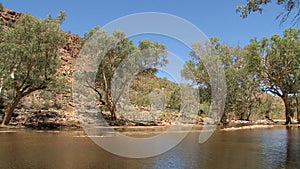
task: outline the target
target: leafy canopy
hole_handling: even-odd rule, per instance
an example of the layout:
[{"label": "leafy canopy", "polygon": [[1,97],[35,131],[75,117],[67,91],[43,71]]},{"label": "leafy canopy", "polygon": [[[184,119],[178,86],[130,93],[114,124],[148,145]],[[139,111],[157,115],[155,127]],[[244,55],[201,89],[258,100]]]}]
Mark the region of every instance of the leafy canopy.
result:
[{"label": "leafy canopy", "polygon": [[55,74],[59,64],[59,60],[57,59],[58,49],[64,42],[64,33],[60,31],[59,26],[55,21],[49,20],[41,20],[28,14],[23,14],[17,21],[12,28],[1,29],[0,50],[0,66],[1,86],[8,91],[13,91],[13,97],[19,95],[22,97],[36,90],[43,89],[49,86],[55,78]]}]

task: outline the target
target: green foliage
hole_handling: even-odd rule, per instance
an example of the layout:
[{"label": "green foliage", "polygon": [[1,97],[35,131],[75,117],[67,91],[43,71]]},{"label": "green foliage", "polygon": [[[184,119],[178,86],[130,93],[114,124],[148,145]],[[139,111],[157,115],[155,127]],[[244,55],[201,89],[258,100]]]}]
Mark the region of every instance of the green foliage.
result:
[{"label": "green foliage", "polygon": [[92,36],[95,35],[96,32],[101,30],[102,29],[98,26],[97,26],[93,28],[88,32],[84,33],[84,40],[91,40]]},{"label": "green foliage", "polygon": [[[187,62],[183,70],[182,69],[182,74],[186,79],[193,80],[198,87],[200,96],[200,103],[205,103],[210,102],[211,88],[211,84],[210,77],[207,71],[207,68],[203,61],[200,57],[213,55],[212,59],[216,58],[220,58],[220,63],[225,72],[226,78],[227,89],[227,93],[225,111],[225,116],[229,115],[230,112],[235,114],[229,116],[234,116],[239,119],[249,119],[252,112],[252,108],[257,101],[258,93],[258,83],[255,79],[253,74],[250,73],[247,69],[247,64],[244,58],[242,49],[238,47],[230,47],[226,45],[221,44],[218,38],[211,38],[211,41],[205,44],[196,43],[192,45],[192,52],[190,53],[192,60]],[[192,71],[192,74],[188,73]]]},{"label": "green foliage", "polygon": [[[228,87],[224,117],[233,117],[236,119],[242,119],[249,120],[250,116],[254,111],[257,114],[262,114],[265,118],[270,118],[271,112],[276,109],[277,114],[281,109],[279,108],[272,108],[271,99],[263,97],[264,92],[272,94],[282,99],[285,107],[286,117],[286,123],[290,123],[296,108],[299,103],[296,99],[300,91],[300,68],[300,41],[299,37],[300,33],[300,29],[291,28],[284,31],[283,38],[278,35],[274,35],[270,38],[263,38],[259,41],[255,38],[251,40],[249,45],[245,46],[243,49],[238,47],[231,47],[220,44],[217,38],[212,38],[210,44],[194,44],[191,52],[192,60],[187,62],[182,73],[185,78],[192,80],[198,85],[200,93],[205,93],[201,98],[200,102],[205,102],[209,101],[210,85],[209,76],[203,61],[201,60],[200,56],[205,56],[211,54],[219,56],[222,66],[225,71],[227,87]],[[187,72],[191,71],[192,75]],[[297,111],[299,115],[299,109]]]},{"label": "green foliage", "polygon": [[66,20],[67,16],[66,12],[61,10],[59,13],[59,15],[54,18],[53,19],[51,14],[49,14],[45,19],[45,21],[53,21],[60,25],[61,24]]},{"label": "green foliage", "polygon": [[46,86],[50,82],[55,78],[54,76],[59,63],[57,57],[57,48],[62,45],[64,41],[64,35],[59,29],[57,24],[53,22],[42,21],[28,14],[24,14],[16,23],[15,28],[5,31],[0,48],[2,55],[0,67],[4,80],[6,88],[10,88],[12,87],[16,90],[26,93],[29,91]]},{"label": "green foliage", "polygon": [[[263,7],[262,6],[267,4],[271,2],[270,0],[259,0],[261,1],[253,0],[248,0],[247,3],[248,4],[237,6],[237,12],[239,12],[241,16],[241,17],[245,18],[252,12],[260,12],[260,14],[263,10]],[[280,1],[282,0],[277,0]]]},{"label": "green foliage", "polygon": [[10,18],[7,24],[8,27],[12,28],[13,27],[13,23],[11,19]]},{"label": "green foliage", "polygon": [[201,117],[205,117],[209,114],[210,108],[210,104],[206,103],[203,103],[199,105],[199,113],[201,109],[203,112],[203,114],[201,114]]},{"label": "green foliage", "polygon": [[[85,51],[91,53],[99,53],[98,58],[94,61],[100,64],[99,65],[96,75],[96,83],[94,88],[88,80],[86,80],[88,86],[95,91],[99,96],[100,101],[105,104],[105,105],[110,112],[113,119],[115,119],[116,105],[120,100],[124,91],[128,86],[130,81],[138,71],[142,72],[150,68],[150,69],[157,66],[161,66],[165,64],[166,47],[161,44],[147,40],[140,41],[138,47],[134,46],[132,41],[126,37],[125,33],[121,31],[115,31],[110,35],[105,31],[100,29],[100,27],[96,27],[85,34],[84,38],[86,42],[85,47],[86,47]],[[93,76],[93,72],[86,72],[86,77],[90,77]]]},{"label": "green foliage", "polygon": [[[300,1],[298,0],[277,0],[277,5],[281,6],[283,9],[276,18],[277,19],[281,18],[281,23],[286,22],[293,14],[292,19],[292,23],[295,24],[299,22],[300,18]],[[247,0],[247,4],[237,6],[237,7],[236,11],[239,13],[242,18],[244,18],[248,17],[249,14],[253,12],[257,12],[262,13],[262,12],[264,8],[267,4],[271,4],[273,2],[270,0]]]},{"label": "green foliage", "polygon": [[271,92],[276,95],[283,97],[284,93],[292,94],[295,90],[299,90],[296,83],[299,75],[299,49],[300,45],[299,36],[300,31],[297,29],[291,28],[284,31],[284,37],[280,37],[279,35],[273,35],[270,39],[264,38],[260,41],[253,39],[250,44],[246,47],[248,60],[251,65],[257,65],[252,67],[251,71],[259,73],[261,79],[265,86],[264,90]]},{"label": "green foliage", "polygon": [[246,58],[249,63],[249,71],[256,73],[258,79],[262,85],[262,90],[269,92],[283,99],[285,105],[286,119],[286,123],[291,123],[291,113],[292,113],[289,96],[299,93],[300,63],[300,38],[299,40],[300,31],[299,29],[291,28],[285,30],[282,38],[278,35],[274,35],[270,38],[262,38],[260,42],[256,39],[251,40],[250,44],[245,47],[246,53]]},{"label": "green foliage", "polygon": [[[59,65],[59,60],[57,59],[58,49],[60,47],[64,44],[64,33],[60,31],[59,26],[56,22],[49,20],[41,20],[28,14],[23,14],[16,22],[13,28],[9,28],[2,32],[3,37],[2,37],[0,45],[1,60],[0,65],[0,72],[2,81],[1,83],[4,90],[12,93],[12,97],[6,113],[8,117],[20,100],[23,97],[37,90],[44,89],[54,84],[56,71]],[[8,124],[8,121],[4,122]]]},{"label": "green foliage", "polygon": [[282,112],[284,112],[284,106],[281,99],[268,94],[265,94],[261,99],[260,103],[260,107],[259,111],[260,111],[264,118],[269,119],[270,117],[275,118],[284,118],[284,115],[282,115]]},{"label": "green foliage", "polygon": [[169,102],[168,100],[168,104],[170,108],[171,109],[180,111],[178,110],[180,110],[181,102],[181,97],[180,88],[178,87],[176,87],[175,90],[172,91],[170,97]]},{"label": "green foliage", "polygon": [[[178,84],[175,83],[163,78],[156,77],[154,73],[151,71],[145,71],[136,75],[132,81],[131,81],[129,94],[130,102],[130,103],[139,108],[147,108],[152,110],[154,108],[150,103],[150,99],[153,101],[162,99],[161,102],[164,101],[165,104],[160,106],[164,106],[164,108],[171,109],[178,111],[180,109],[181,99],[181,95],[180,90]],[[158,91],[157,98],[155,98],[156,94],[154,93]],[[162,95],[164,95],[163,99],[162,96]]]}]

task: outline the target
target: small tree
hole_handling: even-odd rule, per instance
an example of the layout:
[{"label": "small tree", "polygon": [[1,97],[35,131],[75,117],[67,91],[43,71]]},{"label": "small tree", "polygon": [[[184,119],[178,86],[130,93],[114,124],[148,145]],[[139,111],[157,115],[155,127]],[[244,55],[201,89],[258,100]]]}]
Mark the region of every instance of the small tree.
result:
[{"label": "small tree", "polygon": [[58,23],[54,20],[41,20],[28,14],[24,14],[18,19],[13,28],[6,29],[1,31],[2,37],[0,43],[0,63],[1,87],[8,93],[10,93],[9,102],[4,112],[5,114],[1,125],[8,125],[14,110],[22,98],[35,91],[44,89],[54,84],[56,71],[59,65],[59,60],[57,59],[58,53],[58,48],[64,44],[64,34],[59,28]]}]

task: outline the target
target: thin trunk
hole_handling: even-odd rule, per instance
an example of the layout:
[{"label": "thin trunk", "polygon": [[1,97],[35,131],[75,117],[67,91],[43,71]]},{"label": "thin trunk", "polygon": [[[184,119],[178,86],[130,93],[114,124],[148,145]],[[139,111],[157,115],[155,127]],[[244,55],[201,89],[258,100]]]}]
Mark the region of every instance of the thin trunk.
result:
[{"label": "thin trunk", "polygon": [[105,73],[102,73],[105,86],[106,100],[107,105],[106,105],[109,110],[111,114],[111,120],[114,121],[116,120],[116,107],[112,100],[111,96],[111,92],[109,90],[107,79]]},{"label": "thin trunk", "polygon": [[111,114],[111,120],[114,121],[117,119],[116,116],[116,108],[115,104],[111,101],[112,102],[109,102],[108,108]]},{"label": "thin trunk", "polygon": [[297,116],[297,120],[299,124],[300,122],[300,114],[299,105],[299,101],[298,94],[296,94],[296,106]]},{"label": "thin trunk", "polygon": [[243,116],[244,118],[244,112],[240,113],[239,114],[239,120],[244,120]]},{"label": "thin trunk", "polygon": [[222,128],[226,128],[227,124],[227,116],[225,112],[224,112],[221,117],[220,122],[220,127]]},{"label": "thin trunk", "polygon": [[[2,84],[3,78],[1,78],[0,81],[0,109],[4,108],[3,107],[3,96],[2,98],[3,85]],[[3,116],[4,118],[4,113]],[[3,118],[2,117],[2,119],[3,119]]]},{"label": "thin trunk", "polygon": [[2,120],[2,126],[7,125],[8,125],[11,118],[14,110],[17,106],[21,99],[25,96],[26,96],[35,91],[40,90],[47,88],[47,86],[43,83],[38,87],[34,88],[30,88],[30,86],[28,85],[22,88],[22,90],[18,90],[17,89],[16,94],[12,101],[8,104],[7,108],[4,112],[4,116]]},{"label": "thin trunk", "polygon": [[246,120],[249,121],[250,121],[250,117],[252,113],[252,108],[254,100],[250,100],[249,102],[251,103],[249,104],[247,112],[248,112],[246,116]]},{"label": "thin trunk", "polygon": [[285,112],[286,120],[285,124],[287,125],[292,123],[291,110],[290,103],[288,97],[287,93],[286,95],[285,93],[282,98],[284,102],[285,108]]},{"label": "thin trunk", "polygon": [[246,121],[250,121],[251,111],[252,110],[249,110],[246,118]]},{"label": "thin trunk", "polygon": [[1,123],[2,127],[4,125],[8,125],[11,118],[14,110],[17,106],[22,97],[22,95],[21,94],[17,94],[16,96],[8,106],[6,110],[4,112],[4,116],[2,120],[2,125]]}]

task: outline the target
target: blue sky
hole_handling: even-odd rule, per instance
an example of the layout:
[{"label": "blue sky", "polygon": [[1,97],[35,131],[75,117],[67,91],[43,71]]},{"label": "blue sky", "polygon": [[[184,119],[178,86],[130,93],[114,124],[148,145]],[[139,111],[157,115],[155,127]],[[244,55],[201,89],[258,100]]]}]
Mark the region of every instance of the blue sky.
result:
[{"label": "blue sky", "polygon": [[141,12],[161,12],[176,15],[189,21],[194,24],[200,29],[209,37],[216,36],[220,38],[222,42],[231,45],[241,44],[242,46],[248,43],[251,38],[256,37],[260,38],[265,36],[270,37],[273,33],[282,34],[283,30],[289,26],[289,23],[280,26],[279,21],[275,21],[275,16],[279,13],[281,9],[275,6],[267,7],[263,14],[255,14],[251,15],[246,19],[242,19],[235,11],[236,5],[245,3],[245,0],[165,0],[71,0],[42,0],[29,0],[25,1],[15,0],[1,0],[4,6],[19,12],[27,12],[39,17],[43,18],[50,13],[54,16],[61,10],[65,10],[68,16],[66,21],[62,24],[62,29],[81,36],[90,29],[97,25],[103,26],[111,21],[130,14]]},{"label": "blue sky", "polygon": [[[282,34],[283,30],[290,26],[289,21],[282,26],[275,18],[282,9],[274,5],[268,6],[262,14],[253,14],[243,20],[236,11],[236,6],[245,3],[246,0],[161,0],[71,0],[29,0],[25,1],[15,0],[0,0],[5,7],[23,13],[27,12],[42,19],[50,13],[55,16],[62,10],[66,11],[68,16],[66,20],[61,26],[62,29],[81,36],[97,25],[102,26],[114,20],[127,15],[143,12],[155,12],[168,13],[185,19],[195,25],[206,34],[207,37],[219,37],[222,43],[235,46],[239,45],[243,46],[247,44],[251,38],[255,37],[260,38],[265,37],[269,37],[273,34]],[[181,44],[169,39],[153,37],[147,35],[139,37],[135,37],[135,40],[139,39],[148,38],[152,40],[160,40],[160,42],[165,43],[170,51],[176,55],[187,58],[190,50]]]}]

